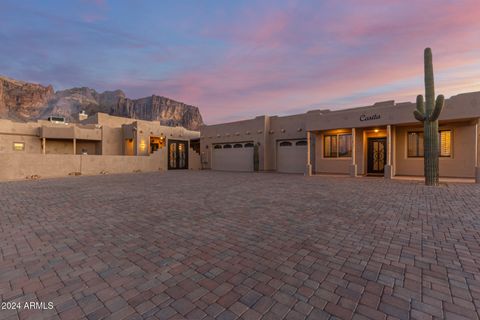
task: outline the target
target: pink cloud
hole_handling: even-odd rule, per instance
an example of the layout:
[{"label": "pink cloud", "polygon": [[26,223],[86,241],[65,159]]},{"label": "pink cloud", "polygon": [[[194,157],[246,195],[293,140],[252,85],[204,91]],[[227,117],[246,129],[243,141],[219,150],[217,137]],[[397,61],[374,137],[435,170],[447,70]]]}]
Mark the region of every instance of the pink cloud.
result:
[{"label": "pink cloud", "polygon": [[[215,61],[180,71],[163,81],[141,81],[136,84],[153,91],[200,107],[207,123],[250,117],[261,114],[277,114],[290,109],[301,110],[302,106],[318,104],[327,105],[329,101],[346,101],[341,105],[330,105],[331,108],[369,104],[377,101],[389,99],[413,101],[416,94],[423,93],[423,50],[427,45],[433,48],[436,75],[465,66],[478,64],[480,19],[480,8],[476,0],[468,0],[455,2],[427,0],[412,5],[403,1],[390,1],[388,6],[378,0],[349,1],[341,8],[336,0],[322,3],[322,7],[311,7],[305,2],[294,2],[285,10],[246,11],[237,19],[228,24],[201,30],[201,35],[212,39],[227,42],[228,48]],[[463,79],[460,73],[451,73],[451,81],[437,82],[437,92],[449,95],[477,88],[472,82],[480,74],[480,70]],[[394,86],[400,81],[412,83],[399,89]],[[124,84],[132,89],[135,79],[127,79]],[[362,96],[361,92],[377,92],[382,87],[381,93],[375,93],[370,96]],[[357,98],[345,99],[357,93]],[[164,58],[159,56],[157,61],[162,62]]]},{"label": "pink cloud", "polygon": [[[281,114],[292,110],[305,111],[313,104],[334,108],[359,105],[386,99],[414,100],[416,94],[423,92],[423,49],[429,45],[433,50],[438,93],[451,94],[478,88],[480,45],[480,7],[477,0],[428,0],[413,2],[401,0],[382,1],[378,0],[313,1],[293,0],[276,1],[266,0],[250,4],[192,6],[188,4],[135,6],[115,3],[115,10],[109,11],[114,2],[83,0],[55,14],[56,5],[52,4],[50,9],[28,9],[9,3],[0,22],[7,29],[2,40],[7,44],[2,52],[6,61],[17,60],[16,64],[4,63],[4,70],[26,70],[36,78],[57,76],[63,85],[99,85],[98,90],[122,88],[131,97],[159,94],[199,106],[207,122],[212,123],[227,119],[233,120],[263,114]],[[35,23],[16,22],[6,11],[18,11],[33,21],[40,19],[46,27],[38,31]],[[160,16],[155,12],[144,12],[148,6],[164,10]],[[72,65],[85,74],[69,70]]]}]

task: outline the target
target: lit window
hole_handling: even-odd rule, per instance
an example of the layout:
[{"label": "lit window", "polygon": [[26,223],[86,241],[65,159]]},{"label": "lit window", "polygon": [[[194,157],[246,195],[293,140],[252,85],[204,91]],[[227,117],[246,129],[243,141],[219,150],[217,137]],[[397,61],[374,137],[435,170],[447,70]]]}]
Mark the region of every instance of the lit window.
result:
[{"label": "lit window", "polygon": [[25,149],[25,143],[21,142],[14,142],[13,145],[13,150],[16,151],[24,151]]},{"label": "lit window", "polygon": [[352,155],[352,134],[340,134],[338,135],[328,135],[324,136],[324,157],[328,158],[351,157]]},{"label": "lit window", "polygon": [[451,140],[452,142],[451,135],[452,131],[450,130],[441,130],[440,133],[440,156],[443,157],[450,157],[451,155]]}]

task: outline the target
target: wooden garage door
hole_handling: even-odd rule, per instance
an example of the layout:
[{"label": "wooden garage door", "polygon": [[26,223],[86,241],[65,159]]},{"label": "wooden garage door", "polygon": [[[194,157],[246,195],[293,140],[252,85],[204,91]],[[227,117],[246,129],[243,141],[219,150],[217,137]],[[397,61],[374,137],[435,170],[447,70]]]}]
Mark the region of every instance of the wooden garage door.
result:
[{"label": "wooden garage door", "polygon": [[253,154],[254,152],[253,143],[229,143],[227,144],[218,144],[213,146],[213,154],[212,169],[216,170],[229,171],[243,171],[248,172],[254,170]]},{"label": "wooden garage door", "polygon": [[277,141],[277,171],[287,173],[304,173],[306,168],[307,156],[307,140],[286,140],[282,141]]}]

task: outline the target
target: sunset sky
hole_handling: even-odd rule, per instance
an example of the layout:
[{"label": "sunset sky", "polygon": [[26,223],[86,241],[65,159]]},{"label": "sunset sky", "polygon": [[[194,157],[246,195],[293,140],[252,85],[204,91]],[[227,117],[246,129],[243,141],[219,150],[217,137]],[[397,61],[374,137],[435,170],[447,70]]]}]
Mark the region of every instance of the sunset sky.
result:
[{"label": "sunset sky", "polygon": [[429,45],[433,51],[437,95],[443,92],[447,97],[459,93],[480,90],[480,0],[377,0],[311,1],[305,0],[217,1],[18,1],[2,0],[0,4],[0,74],[17,79],[53,85],[56,90],[78,86],[88,86],[98,91],[122,89],[131,99],[156,94],[198,106],[207,124],[238,120],[264,114],[273,115],[293,114],[321,108],[336,109],[366,105],[383,100],[414,101],[417,94],[423,93],[423,49]]}]

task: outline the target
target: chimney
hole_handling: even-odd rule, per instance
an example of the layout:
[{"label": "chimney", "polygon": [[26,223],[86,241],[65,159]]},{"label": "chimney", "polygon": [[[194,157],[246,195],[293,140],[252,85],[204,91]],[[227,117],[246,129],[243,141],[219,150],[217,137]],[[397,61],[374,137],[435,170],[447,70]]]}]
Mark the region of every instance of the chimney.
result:
[{"label": "chimney", "polygon": [[78,115],[78,120],[81,121],[85,120],[89,117],[88,116],[83,109]]}]

